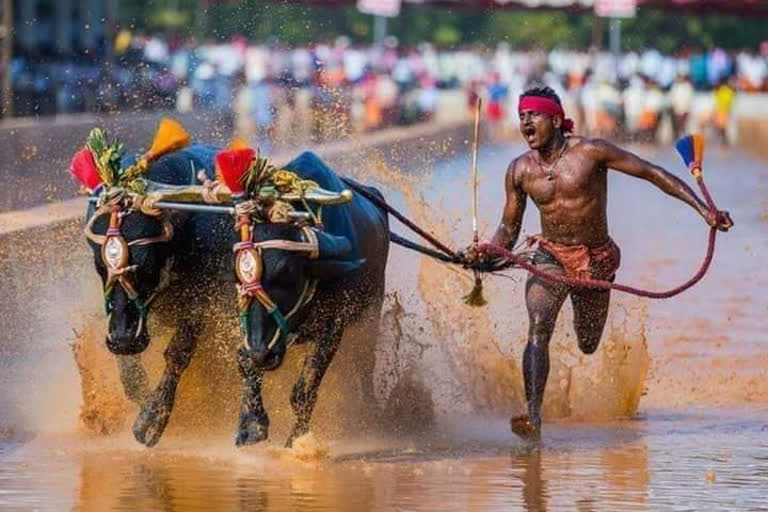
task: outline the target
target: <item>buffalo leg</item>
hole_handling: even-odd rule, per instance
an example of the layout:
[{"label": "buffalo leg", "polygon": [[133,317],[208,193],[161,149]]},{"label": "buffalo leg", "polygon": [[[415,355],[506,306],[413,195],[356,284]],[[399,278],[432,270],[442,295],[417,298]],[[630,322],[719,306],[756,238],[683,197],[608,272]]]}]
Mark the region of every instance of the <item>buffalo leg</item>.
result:
[{"label": "buffalo leg", "polygon": [[254,360],[246,348],[240,348],[238,355],[238,362],[240,374],[243,378],[243,389],[240,410],[238,432],[236,438],[236,445],[240,446],[250,444],[255,444],[268,438],[269,419],[262,400],[261,389],[264,371],[256,365]]},{"label": "buffalo leg", "polygon": [[174,405],[176,389],[181,376],[189,364],[195,349],[200,327],[187,320],[183,320],[165,351],[164,356],[166,364],[164,373],[158,385],[150,394],[143,404],[133,427],[133,432],[136,440],[150,447],[155,445],[159,440],[167,424]]},{"label": "buffalo leg", "polygon": [[317,398],[318,390],[324,375],[334,356],[339,346],[343,331],[339,323],[339,317],[335,317],[325,334],[316,345],[314,353],[308,356],[298,380],[294,386],[291,396],[291,405],[297,417],[289,437],[286,442],[286,447],[291,447],[295,439],[307,433],[309,429],[309,423]]},{"label": "buffalo leg", "polygon": [[120,378],[126,397],[133,402],[139,404],[143,402],[149,394],[147,376],[141,362],[140,355],[116,355]]}]

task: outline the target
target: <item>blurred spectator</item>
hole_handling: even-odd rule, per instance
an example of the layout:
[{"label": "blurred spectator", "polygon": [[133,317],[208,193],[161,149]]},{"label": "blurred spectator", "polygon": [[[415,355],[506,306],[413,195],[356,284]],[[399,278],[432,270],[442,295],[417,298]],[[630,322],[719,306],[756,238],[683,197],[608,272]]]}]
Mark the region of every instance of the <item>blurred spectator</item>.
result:
[{"label": "blurred spectator", "polygon": [[728,142],[727,131],[730,119],[731,111],[735,98],[735,91],[731,86],[728,80],[724,78],[714,91],[714,100],[715,106],[713,123],[715,128],[721,139],[722,143],[727,144]]},{"label": "blurred spectator", "polygon": [[491,73],[490,82],[487,87],[488,100],[486,116],[488,120],[491,124],[493,136],[498,136],[500,122],[506,117],[506,109],[507,99],[509,92],[509,87],[501,81],[501,75],[497,70]]},{"label": "blurred spectator", "polygon": [[[465,91],[467,108],[473,115],[478,95],[487,98],[485,114],[488,120],[506,129],[516,124],[515,110],[519,94],[534,81],[554,87],[576,119],[579,133],[653,137],[659,124],[668,114],[677,135],[692,123],[698,92],[703,92],[717,106],[706,109],[713,126],[722,131],[723,119],[729,117],[735,91],[768,92],[768,43],[731,54],[719,48],[666,55],[652,48],[615,56],[607,52],[555,49],[548,53],[515,49],[504,43],[493,49],[477,45],[442,51],[427,43],[404,48],[391,36],[380,46],[354,45],[346,36],[307,47],[287,48],[275,43],[253,45],[240,35],[227,42],[169,40],[160,35],[134,33],[124,30],[116,35],[114,62],[99,61],[88,56],[51,59],[33,55],[16,55],[10,66],[17,115],[43,115],[89,111],[117,111],[147,109],[210,110],[235,112],[237,131],[262,143],[274,137],[335,138],[354,130],[372,130],[430,119],[436,112],[443,90]],[[731,79],[728,89],[721,85]]]},{"label": "blurred spectator", "polygon": [[670,89],[669,94],[669,102],[671,108],[673,129],[675,138],[681,136],[687,129],[688,122],[692,107],[695,93],[693,86],[688,76],[683,73],[679,73],[675,82]]},{"label": "blurred spectator", "polygon": [[644,77],[645,91],[643,106],[638,125],[638,136],[640,140],[650,143],[656,141],[657,132],[661,119],[661,113],[664,108],[665,100],[664,95],[659,86],[652,78]]}]

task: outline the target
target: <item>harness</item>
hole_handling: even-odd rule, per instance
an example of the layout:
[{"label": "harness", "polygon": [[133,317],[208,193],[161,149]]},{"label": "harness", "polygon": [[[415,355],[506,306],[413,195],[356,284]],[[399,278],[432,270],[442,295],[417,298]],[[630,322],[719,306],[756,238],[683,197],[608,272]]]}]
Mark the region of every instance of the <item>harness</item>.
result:
[{"label": "harness", "polygon": [[[255,223],[251,214],[255,209],[255,205],[250,201],[245,201],[236,205],[238,219],[234,228],[240,233],[240,241],[234,244],[233,249],[235,255],[235,271],[239,284],[237,284],[238,298],[238,314],[246,348],[251,348],[248,339],[251,319],[250,310],[253,300],[258,301],[277,324],[277,328],[267,347],[270,351],[278,342],[287,348],[289,332],[288,322],[293,316],[313,299],[319,279],[307,279],[301,294],[294,305],[287,314],[283,314],[275,302],[263,287],[261,280],[263,275],[263,250],[274,249],[304,253],[311,259],[317,259],[319,255],[318,239],[314,229],[305,223],[300,224],[302,241],[274,240],[253,242],[253,227]],[[309,213],[312,218],[317,217],[306,204]]]},{"label": "harness", "polygon": [[[159,210],[143,207],[141,200],[135,200],[127,210],[122,209],[126,196],[123,190],[108,192],[99,197],[100,204],[83,231],[87,238],[101,247],[101,258],[107,270],[107,278],[104,285],[103,296],[106,315],[110,316],[113,310],[111,298],[116,284],[120,285],[128,297],[129,301],[133,303],[139,312],[140,316],[136,332],[137,336],[144,330],[149,307],[158,294],[166,288],[170,281],[170,271],[174,259],[169,257],[162,271],[160,282],[156,288],[146,300],[142,300],[129,274],[137,269],[137,265],[129,265],[130,255],[129,250],[130,246],[143,246],[158,243],[169,242],[173,236],[173,227],[168,217]],[[138,210],[145,214],[162,218],[163,231],[160,235],[135,239],[130,242],[126,241],[121,231],[122,218]],[[96,219],[108,213],[110,214],[109,226],[105,235],[99,235],[92,232]]]}]

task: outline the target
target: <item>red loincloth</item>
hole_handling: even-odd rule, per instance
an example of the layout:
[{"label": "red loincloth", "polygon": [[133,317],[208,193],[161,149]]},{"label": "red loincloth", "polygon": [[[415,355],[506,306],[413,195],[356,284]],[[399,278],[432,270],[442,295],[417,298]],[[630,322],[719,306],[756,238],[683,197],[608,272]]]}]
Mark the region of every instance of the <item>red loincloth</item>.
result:
[{"label": "red loincloth", "polygon": [[620,249],[611,238],[602,246],[591,249],[583,245],[568,245],[548,240],[539,234],[529,238],[529,244],[538,243],[539,248],[551,254],[557,262],[563,267],[566,276],[581,279],[613,280],[620,265],[621,257]]}]

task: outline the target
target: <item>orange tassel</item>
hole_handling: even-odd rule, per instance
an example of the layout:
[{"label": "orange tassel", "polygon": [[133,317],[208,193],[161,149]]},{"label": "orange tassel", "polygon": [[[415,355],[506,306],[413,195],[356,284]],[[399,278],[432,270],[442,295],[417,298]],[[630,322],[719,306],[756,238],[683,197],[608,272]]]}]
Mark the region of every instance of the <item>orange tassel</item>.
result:
[{"label": "orange tassel", "polygon": [[700,166],[703,162],[703,158],[705,146],[705,137],[700,134],[694,134],[693,137],[694,159]]},{"label": "orange tassel", "polygon": [[160,123],[151,147],[144,157],[147,161],[152,161],[166,154],[186,147],[190,142],[190,137],[181,124],[176,121],[169,118],[163,118]]},{"label": "orange tassel", "polygon": [[228,149],[233,150],[243,149],[250,148],[248,143],[243,137],[237,136],[233,138],[228,147]]}]

